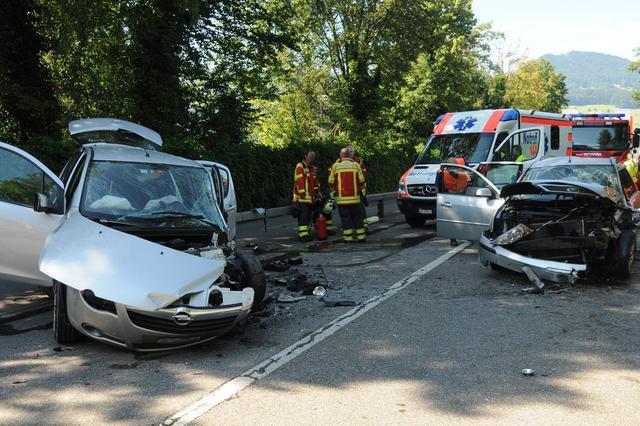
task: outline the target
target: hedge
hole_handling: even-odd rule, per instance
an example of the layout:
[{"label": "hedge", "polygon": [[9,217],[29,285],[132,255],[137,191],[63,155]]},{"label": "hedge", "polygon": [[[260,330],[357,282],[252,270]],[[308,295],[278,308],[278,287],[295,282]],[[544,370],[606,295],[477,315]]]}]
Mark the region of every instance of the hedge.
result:
[{"label": "hedge", "polygon": [[[236,189],[240,211],[258,207],[271,208],[290,204],[294,167],[302,158],[305,151],[309,149],[316,151],[319,177],[324,191],[328,191],[327,186],[327,170],[336,159],[342,146],[336,143],[311,143],[307,145],[293,145],[282,148],[277,148],[246,143],[232,144],[221,144],[208,150],[197,142],[186,140],[177,142],[169,141],[165,142],[165,150],[170,153],[189,158],[210,160],[224,164],[231,169]],[[410,165],[411,154],[399,148],[386,148],[377,150],[371,150],[362,156],[369,174],[367,179],[368,193],[390,192],[396,190],[399,178]],[[71,139],[57,140],[39,137],[21,144],[24,149],[42,161],[55,172],[59,172],[77,147]]]}]

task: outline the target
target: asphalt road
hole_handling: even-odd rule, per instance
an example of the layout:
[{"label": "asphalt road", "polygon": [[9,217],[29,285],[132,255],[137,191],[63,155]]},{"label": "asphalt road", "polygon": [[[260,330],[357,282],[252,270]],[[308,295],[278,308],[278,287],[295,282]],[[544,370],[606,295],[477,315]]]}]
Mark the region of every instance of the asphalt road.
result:
[{"label": "asphalt road", "polygon": [[[434,237],[435,228],[410,229],[396,212],[374,226],[366,244],[348,245],[334,241],[303,245],[296,242],[290,218],[272,219],[266,234],[258,222],[239,226],[239,248],[258,241],[256,252],[263,259],[287,259],[302,255],[303,263],[281,273],[269,272],[271,280],[303,273],[310,281],[327,287],[327,300],[355,301],[357,307],[326,307],[313,295],[295,303],[271,303],[262,315],[253,317],[243,333],[180,352],[147,355],[131,353],[86,340],[72,347],[58,347],[52,339],[48,312],[1,326],[0,335],[0,423],[119,423],[156,424],[175,419],[210,424],[460,423],[593,423],[638,424],[640,417],[637,408],[640,397],[640,273],[627,283],[603,280],[578,283],[575,287],[539,295],[525,294],[522,289],[531,285],[521,275],[486,271],[476,264],[476,247],[472,245],[453,255],[448,242]],[[274,286],[272,296],[295,295],[282,287]],[[215,400],[230,390],[240,392],[224,402]],[[522,368],[535,368],[536,376],[523,376]],[[269,367],[254,369],[266,360]]]}]

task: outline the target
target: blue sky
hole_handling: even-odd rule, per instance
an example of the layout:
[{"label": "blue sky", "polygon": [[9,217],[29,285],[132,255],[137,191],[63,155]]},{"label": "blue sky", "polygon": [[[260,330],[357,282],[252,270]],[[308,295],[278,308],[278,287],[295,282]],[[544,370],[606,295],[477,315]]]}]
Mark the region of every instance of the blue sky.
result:
[{"label": "blue sky", "polygon": [[526,50],[532,59],[547,53],[561,54],[573,50],[599,52],[634,59],[633,49],[640,46],[640,0],[605,1],[581,0],[535,0],[531,1],[513,0],[473,0],[473,9],[479,22],[492,22],[493,29],[504,32],[507,46],[515,47],[521,53]]}]

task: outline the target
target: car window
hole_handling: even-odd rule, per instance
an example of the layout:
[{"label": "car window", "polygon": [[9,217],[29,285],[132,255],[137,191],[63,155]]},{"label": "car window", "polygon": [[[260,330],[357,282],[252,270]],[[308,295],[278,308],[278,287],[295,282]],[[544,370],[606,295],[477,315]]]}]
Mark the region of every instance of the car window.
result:
[{"label": "car window", "polygon": [[[477,171],[483,175],[499,189],[508,184],[515,183],[518,179],[522,170],[522,166],[519,164],[501,164],[497,163],[495,164],[482,164],[478,167]],[[482,186],[486,186],[482,180],[478,178],[477,180],[481,181]]]},{"label": "car window", "polygon": [[62,202],[62,189],[41,169],[29,160],[14,152],[4,149],[0,149],[0,163],[2,166],[0,169],[0,200],[11,203],[29,207],[33,206],[36,193],[41,192],[48,196],[49,200],[49,205],[55,209],[59,207]]},{"label": "car window", "polygon": [[221,180],[222,180],[222,188],[224,193],[224,197],[227,197],[229,193],[229,174],[227,170],[220,168],[219,168]]},{"label": "car window", "polygon": [[631,177],[626,169],[621,169],[619,172],[620,181],[622,185],[623,191],[627,200],[630,199],[633,194],[636,190],[635,185],[634,185]]},{"label": "car window", "polygon": [[514,161],[521,162],[531,160],[537,157],[539,151],[540,141],[540,131],[537,129],[533,129],[517,133],[509,137],[499,150],[493,157],[493,161]]},{"label": "car window", "polygon": [[583,165],[564,164],[560,165],[537,167],[529,168],[522,181],[565,181],[581,183],[595,184],[612,188],[617,188],[615,169],[612,165]]}]

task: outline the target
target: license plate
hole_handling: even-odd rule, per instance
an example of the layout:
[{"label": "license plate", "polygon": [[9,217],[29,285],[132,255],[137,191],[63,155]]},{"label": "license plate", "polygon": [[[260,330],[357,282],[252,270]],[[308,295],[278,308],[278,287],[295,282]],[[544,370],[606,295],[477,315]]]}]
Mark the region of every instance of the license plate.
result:
[{"label": "license plate", "polygon": [[421,214],[432,214],[432,210],[424,209],[420,209],[417,211]]}]

